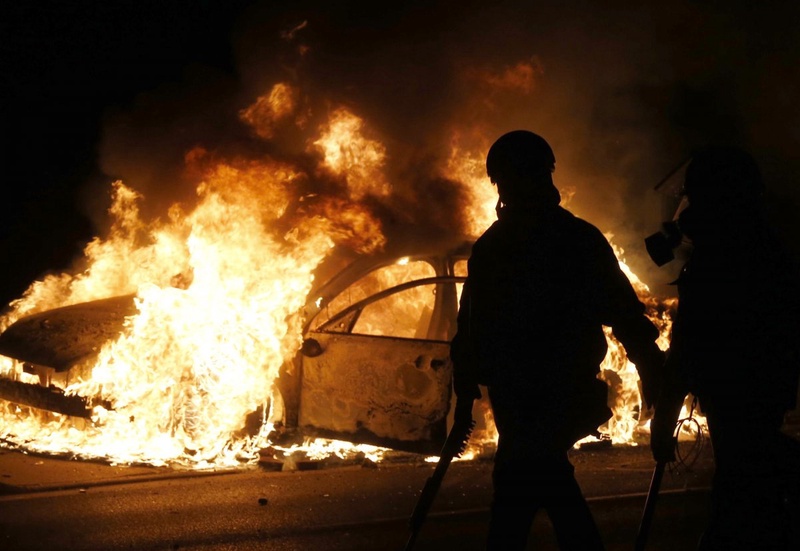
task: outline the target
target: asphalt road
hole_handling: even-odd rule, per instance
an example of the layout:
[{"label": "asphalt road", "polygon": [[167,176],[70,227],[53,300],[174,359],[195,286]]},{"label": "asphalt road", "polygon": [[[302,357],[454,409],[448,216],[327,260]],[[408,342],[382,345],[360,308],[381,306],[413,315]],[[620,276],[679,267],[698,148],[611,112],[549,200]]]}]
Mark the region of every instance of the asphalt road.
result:
[{"label": "asphalt road", "polygon": [[[276,471],[260,467],[217,473],[191,473],[151,467],[116,467],[104,464],[33,456],[0,449],[0,549],[12,551],[39,550],[215,550],[401,551],[409,538],[408,519],[433,465],[411,455],[391,456],[379,464],[322,462],[306,465],[310,470]],[[615,448],[574,452],[576,471],[603,533],[609,550],[632,550],[653,466],[647,448]],[[413,548],[417,551],[449,549],[481,550],[488,518],[491,460],[484,459],[452,464]],[[691,468],[666,473],[647,548],[651,551],[693,549],[702,529],[711,467],[710,450],[703,450]],[[544,551],[556,548],[546,515],[540,515],[534,526],[529,548]]]}]

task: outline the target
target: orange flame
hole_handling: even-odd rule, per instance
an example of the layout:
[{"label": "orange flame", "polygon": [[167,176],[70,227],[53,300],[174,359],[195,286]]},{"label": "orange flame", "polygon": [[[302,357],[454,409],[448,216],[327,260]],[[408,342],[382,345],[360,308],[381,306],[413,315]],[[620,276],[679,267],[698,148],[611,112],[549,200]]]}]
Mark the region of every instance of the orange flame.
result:
[{"label": "orange flame", "polygon": [[387,196],[390,192],[390,187],[385,178],[382,171],[386,156],[385,147],[379,142],[367,138],[363,136],[364,120],[344,108],[333,111],[327,124],[322,130],[322,136],[312,143],[323,153],[325,166],[335,174],[345,177],[348,189],[352,198],[358,200],[369,194],[377,196]]},{"label": "orange flame", "polygon": [[250,106],[239,113],[241,119],[252,127],[257,136],[263,139],[272,139],[275,135],[277,125],[288,117],[296,110],[298,102],[298,94],[297,90],[285,83],[276,83],[269,93],[261,96]]},{"label": "orange flame", "polygon": [[[49,452],[78,451],[80,455],[110,458],[117,462],[178,463],[195,467],[235,465],[254,458],[264,438],[238,435],[247,415],[269,402],[272,385],[283,363],[297,351],[301,343],[302,320],[298,317],[313,282],[313,272],[337,241],[359,238],[359,249],[369,251],[384,243],[379,224],[353,200],[344,207],[338,219],[323,217],[318,211],[331,215],[338,210],[326,205],[289,211],[298,194],[296,186],[308,176],[291,166],[274,161],[239,161],[210,163],[197,187],[198,205],[186,212],[181,204],[171,207],[166,221],[145,222],[139,217],[138,203],[145,198],[121,182],[114,183],[111,213],[114,221],[107,239],[96,238],[85,248],[87,270],[76,275],[51,276],[33,284],[2,321],[3,328],[23,315],[80,302],[135,292],[138,314],[126,320],[125,330],[116,341],[107,343],[93,364],[70,371],[82,374],[66,382],[65,393],[111,399],[113,410],[95,406],[92,423],[75,430],[80,421],[56,414],[20,416],[21,409],[8,403],[2,410],[4,436],[11,440],[29,440],[28,448]],[[20,366],[3,357],[2,374],[24,379]],[[208,163],[209,155],[197,149],[186,156],[191,163]]]},{"label": "orange flame", "polygon": [[[310,175],[290,163],[273,160],[217,159],[200,147],[189,152],[185,158],[199,177],[196,206],[172,205],[164,220],[144,221],[139,212],[142,195],[119,181],[112,184],[112,226],[106,239],[96,238],[84,249],[86,270],[75,274],[50,275],[34,283],[0,320],[1,330],[23,316],[61,306],[135,292],[138,314],[127,319],[121,337],[105,345],[91,364],[73,368],[63,384],[66,393],[112,400],[113,409],[96,406],[91,422],[33,410],[0,401],[1,439],[35,451],[107,458],[115,462],[184,465],[194,468],[234,466],[255,460],[271,429],[265,418],[257,435],[240,434],[248,414],[270,403],[270,391],[282,365],[300,349],[303,321],[299,316],[312,285],[314,270],[337,243],[366,254],[386,245],[379,221],[360,203],[364,198],[388,196],[393,190],[383,173],[387,152],[383,144],[365,136],[365,121],[344,108],[333,111],[315,139],[309,140],[311,151],[322,153],[319,170],[338,178],[346,192],[324,197],[302,191]],[[464,185],[466,217],[473,237],[479,235],[495,218],[496,191],[485,178],[482,154],[454,146],[443,172]],[[639,417],[638,376],[610,334],[610,350],[602,369],[613,389],[615,416],[606,429],[615,442],[631,442]],[[278,84],[239,115],[261,139],[270,139],[297,109],[298,94],[291,86]],[[0,357],[0,375],[28,382],[36,378],[23,372],[19,362]],[[481,431],[476,431],[474,440],[487,441],[497,438],[488,406]],[[665,335],[669,329],[668,314],[654,307],[651,312]],[[324,453],[340,453],[340,447],[315,441],[308,446]],[[409,268],[400,263],[387,278],[410,277]],[[648,297],[647,289],[628,271],[642,297]],[[408,311],[419,313],[420,305],[408,304]]]}]

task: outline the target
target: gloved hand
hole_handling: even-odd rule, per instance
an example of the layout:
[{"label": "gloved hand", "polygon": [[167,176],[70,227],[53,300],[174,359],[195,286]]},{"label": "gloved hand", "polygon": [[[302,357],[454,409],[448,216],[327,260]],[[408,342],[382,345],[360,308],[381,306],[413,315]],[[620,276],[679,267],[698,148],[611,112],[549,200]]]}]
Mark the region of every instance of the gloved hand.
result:
[{"label": "gloved hand", "polygon": [[478,384],[474,377],[455,371],[453,377],[453,386],[457,399],[474,400],[480,399],[482,395]]},{"label": "gloved hand", "polygon": [[656,416],[651,420],[650,431],[651,429],[650,445],[651,451],[656,462],[674,462],[676,458],[677,437],[674,435],[676,427],[676,421],[668,416]]}]

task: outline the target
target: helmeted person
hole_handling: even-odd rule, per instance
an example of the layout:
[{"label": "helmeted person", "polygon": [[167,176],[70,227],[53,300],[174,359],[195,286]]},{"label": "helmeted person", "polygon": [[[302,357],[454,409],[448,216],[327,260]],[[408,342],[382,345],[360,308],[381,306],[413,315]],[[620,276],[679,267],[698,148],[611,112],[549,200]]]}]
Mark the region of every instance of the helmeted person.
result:
[{"label": "helmeted person", "polygon": [[468,276],[461,296],[457,333],[451,344],[455,391],[459,399],[480,397],[479,384],[487,386],[499,438],[493,473],[494,488],[487,549],[510,551],[525,548],[536,512],[543,508],[550,518],[561,548],[585,551],[604,548],[599,532],[577,481],[567,453],[578,440],[593,433],[610,418],[607,384],[596,378],[608,348],[603,326],[610,326],[639,370],[648,403],[653,399],[663,355],[655,342],[659,333],[623,272],[609,242],[596,227],[560,207],[560,194],[552,180],[556,157],[546,140],[531,131],[519,130],[502,135],[489,149],[486,163],[488,175],[499,191],[498,219],[474,244],[468,264]]},{"label": "helmeted person", "polygon": [[699,548],[705,550],[799,549],[800,542],[791,529],[800,529],[795,508],[793,523],[789,521],[788,497],[796,500],[800,461],[799,443],[780,432],[786,412],[796,407],[800,361],[800,298],[796,266],[765,217],[763,205],[764,186],[758,165],[751,155],[738,147],[710,146],[695,152],[685,172],[684,192],[688,205],[677,218],[680,231],[691,243],[691,251],[677,281],[679,302],[665,369],[665,383],[651,423],[651,447],[656,461],[675,461],[675,426],[686,394],[694,394],[707,421],[715,460],[710,517]]}]

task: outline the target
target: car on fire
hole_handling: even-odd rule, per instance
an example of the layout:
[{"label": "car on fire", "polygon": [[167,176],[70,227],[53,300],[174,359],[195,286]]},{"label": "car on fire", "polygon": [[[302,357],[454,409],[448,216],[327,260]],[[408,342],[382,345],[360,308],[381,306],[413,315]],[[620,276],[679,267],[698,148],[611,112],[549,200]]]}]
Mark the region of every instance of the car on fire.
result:
[{"label": "car on fire", "polygon": [[452,394],[449,343],[455,332],[459,296],[465,277],[470,244],[465,243],[442,251],[419,251],[355,258],[310,294],[305,309],[304,343],[293,362],[276,382],[283,402],[283,421],[304,434],[429,454],[439,452],[446,436]]},{"label": "car on fire", "polygon": [[[441,450],[451,418],[452,388],[449,343],[455,332],[459,296],[465,277],[471,242],[463,242],[454,246],[425,248],[366,256],[352,254],[334,255],[319,267],[314,280],[322,282],[310,291],[303,311],[303,343],[294,358],[284,364],[271,396],[270,417],[275,426],[274,437],[282,441],[313,436],[431,455]],[[122,331],[124,318],[137,312],[132,294],[62,307],[21,318],[0,334],[0,354],[22,362],[26,373],[38,375],[39,384],[0,378],[0,399],[79,417],[90,417],[93,400],[64,393],[56,382]]]}]

